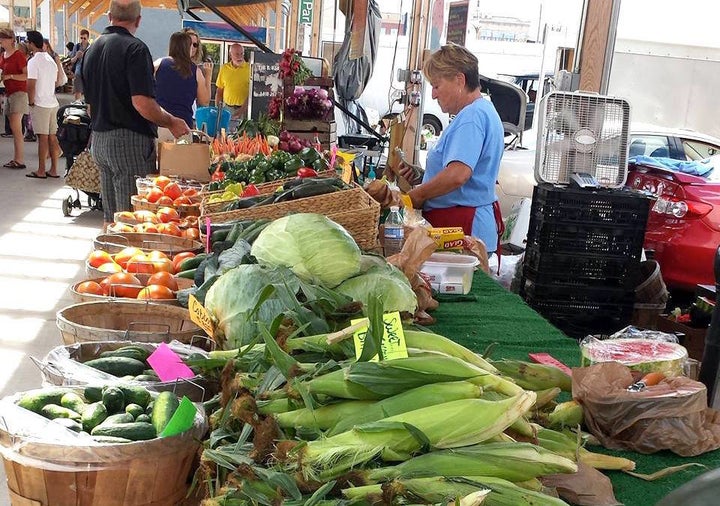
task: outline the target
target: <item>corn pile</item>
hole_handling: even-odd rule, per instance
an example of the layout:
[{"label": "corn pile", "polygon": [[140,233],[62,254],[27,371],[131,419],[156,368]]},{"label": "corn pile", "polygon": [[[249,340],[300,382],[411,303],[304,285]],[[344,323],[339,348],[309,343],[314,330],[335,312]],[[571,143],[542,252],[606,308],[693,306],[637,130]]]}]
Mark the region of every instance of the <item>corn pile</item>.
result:
[{"label": "corn pile", "polygon": [[[562,427],[577,427],[582,420],[582,409],[573,402],[553,404],[559,392],[570,388],[569,376],[551,367],[515,361],[490,362],[441,335],[405,329],[409,357],[386,361],[356,361],[352,340],[347,335],[274,338],[278,333],[262,327],[263,341],[238,350],[214,352],[207,366],[222,367],[222,393],[207,405],[212,429],[204,450],[195,483],[205,492],[204,506],[255,504],[343,504],[366,503],[428,504],[447,503],[523,506],[564,505],[554,492],[543,487],[539,479],[545,475],[576,472],[578,460],[599,469],[633,469],[632,461],[591,452],[582,446],[583,435]],[[535,422],[559,428],[554,431]]]}]

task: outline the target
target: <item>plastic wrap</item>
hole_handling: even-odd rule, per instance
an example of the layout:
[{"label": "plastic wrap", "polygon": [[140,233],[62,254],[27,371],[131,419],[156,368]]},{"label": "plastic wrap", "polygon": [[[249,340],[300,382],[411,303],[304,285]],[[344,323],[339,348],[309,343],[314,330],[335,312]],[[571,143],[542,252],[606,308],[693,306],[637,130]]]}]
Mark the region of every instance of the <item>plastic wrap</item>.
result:
[{"label": "plastic wrap", "polygon": [[[138,382],[126,381],[83,364],[83,362],[97,358],[104,351],[113,350],[130,345],[141,347],[153,353],[159,344],[122,341],[105,341],[101,342],[88,342],[56,347],[50,351],[42,361],[36,361],[42,373],[44,385],[66,386],[115,383],[120,382],[140,385],[155,391],[172,390],[180,397],[185,395],[193,401],[198,402],[208,399],[216,392],[218,386],[201,376],[197,376],[189,380],[182,380],[166,382]],[[206,358],[208,354],[204,349],[182,343],[178,341],[172,341],[166,345],[183,359],[196,353]]]},{"label": "plastic wrap", "polygon": [[677,343],[677,338],[673,335],[655,331],[639,331],[633,328],[628,328],[608,339],[601,340],[589,335],[580,344],[582,366],[606,362],[618,362],[634,370],[641,372],[660,372],[667,376],[683,376],[684,366],[688,358],[687,350]]},{"label": "plastic wrap", "polygon": [[[195,404],[197,411],[192,428],[184,433],[169,437],[129,443],[113,444],[99,443],[86,433],[76,433],[38,414],[15,405],[22,394],[18,393],[0,400],[0,453],[5,459],[30,468],[52,471],[93,471],[126,467],[129,460],[157,458],[196,448],[199,440],[207,430],[205,414],[202,404]],[[67,391],[72,391],[82,395],[82,389],[68,387]],[[150,391],[154,398],[158,393]]]},{"label": "plastic wrap", "polygon": [[572,395],[583,407],[585,423],[591,433],[596,436],[605,447],[615,449],[627,449],[644,453],[652,453],[662,450],[670,450],[681,456],[692,456],[720,448],[720,412],[707,408],[706,389],[703,384],[681,376],[666,378],[656,385],[647,387],[640,391],[628,392],[627,387],[634,383],[635,378],[629,368],[615,362],[610,362],[572,370]]}]

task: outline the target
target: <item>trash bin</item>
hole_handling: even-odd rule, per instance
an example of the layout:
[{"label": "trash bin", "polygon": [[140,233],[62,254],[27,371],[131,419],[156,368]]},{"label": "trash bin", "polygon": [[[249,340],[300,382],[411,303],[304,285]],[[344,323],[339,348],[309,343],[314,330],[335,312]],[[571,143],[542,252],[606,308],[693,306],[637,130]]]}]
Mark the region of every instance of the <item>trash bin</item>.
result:
[{"label": "trash bin", "polygon": [[[201,107],[196,110],[196,121],[197,129],[205,131],[209,136],[214,137],[216,134],[216,128],[218,117],[218,109],[215,107]],[[231,114],[229,110],[223,109],[219,128],[228,130],[230,124]]]}]

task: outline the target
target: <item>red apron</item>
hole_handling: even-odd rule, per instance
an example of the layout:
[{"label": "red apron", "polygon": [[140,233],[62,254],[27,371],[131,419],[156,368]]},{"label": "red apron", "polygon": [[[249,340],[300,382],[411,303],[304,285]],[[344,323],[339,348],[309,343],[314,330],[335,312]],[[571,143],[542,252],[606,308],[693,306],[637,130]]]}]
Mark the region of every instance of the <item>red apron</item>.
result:
[{"label": "red apron", "polygon": [[475,215],[476,208],[463,206],[456,206],[448,208],[442,208],[427,210],[423,210],[423,217],[430,222],[433,227],[462,227],[465,235],[472,235],[472,227]]}]

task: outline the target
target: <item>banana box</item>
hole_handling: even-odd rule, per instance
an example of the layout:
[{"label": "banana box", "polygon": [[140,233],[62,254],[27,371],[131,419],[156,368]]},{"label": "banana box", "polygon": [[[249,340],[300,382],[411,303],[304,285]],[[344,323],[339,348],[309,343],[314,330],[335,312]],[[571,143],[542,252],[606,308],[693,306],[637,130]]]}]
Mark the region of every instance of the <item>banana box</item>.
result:
[{"label": "banana box", "polygon": [[462,251],[463,247],[463,240],[465,236],[462,227],[436,227],[428,229],[428,234],[436,242],[439,251]]}]

